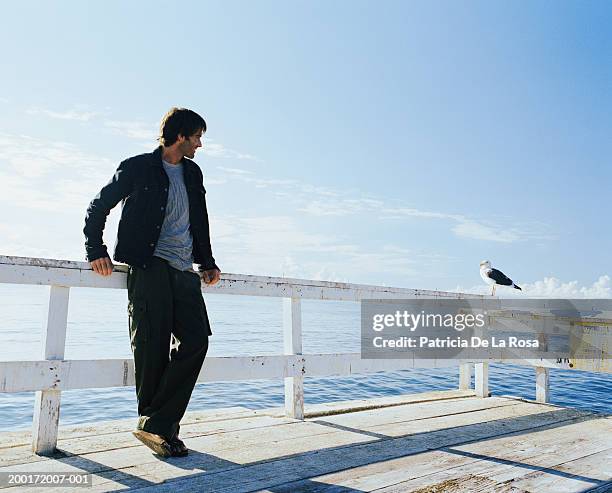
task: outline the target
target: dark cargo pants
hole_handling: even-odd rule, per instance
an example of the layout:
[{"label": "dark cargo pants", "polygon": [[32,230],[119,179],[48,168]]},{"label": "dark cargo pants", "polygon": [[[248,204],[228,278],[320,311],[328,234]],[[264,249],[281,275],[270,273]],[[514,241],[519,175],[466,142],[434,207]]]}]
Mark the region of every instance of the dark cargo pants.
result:
[{"label": "dark cargo pants", "polygon": [[[146,269],[130,266],[128,272],[128,307],[130,336],[135,365],[135,379],[139,419],[137,428],[169,438],[178,433],[180,421],[184,414],[208,349],[208,336],[212,335],[202,294],[200,276],[196,273],[174,269],[163,259],[153,257]],[[170,351],[172,333],[175,339],[174,348]]]}]

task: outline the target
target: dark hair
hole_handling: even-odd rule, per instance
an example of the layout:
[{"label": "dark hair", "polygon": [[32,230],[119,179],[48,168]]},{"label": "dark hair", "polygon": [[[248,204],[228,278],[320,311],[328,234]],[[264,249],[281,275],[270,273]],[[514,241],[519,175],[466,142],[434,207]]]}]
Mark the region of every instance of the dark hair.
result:
[{"label": "dark hair", "polygon": [[187,138],[193,135],[201,129],[204,133],[207,127],[204,119],[199,115],[193,111],[185,108],[172,107],[162,119],[160,126],[160,131],[158,139],[163,146],[170,146],[178,140],[178,136],[181,135]]}]

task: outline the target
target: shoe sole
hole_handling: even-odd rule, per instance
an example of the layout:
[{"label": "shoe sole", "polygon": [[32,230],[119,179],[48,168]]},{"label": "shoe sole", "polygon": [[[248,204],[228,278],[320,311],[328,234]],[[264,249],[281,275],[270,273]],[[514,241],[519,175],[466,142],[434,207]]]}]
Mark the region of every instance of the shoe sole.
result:
[{"label": "shoe sole", "polygon": [[155,434],[149,433],[143,430],[137,430],[132,432],[135,437],[145,445],[159,455],[163,457],[171,457],[172,453],[171,448],[167,441],[160,436]]}]

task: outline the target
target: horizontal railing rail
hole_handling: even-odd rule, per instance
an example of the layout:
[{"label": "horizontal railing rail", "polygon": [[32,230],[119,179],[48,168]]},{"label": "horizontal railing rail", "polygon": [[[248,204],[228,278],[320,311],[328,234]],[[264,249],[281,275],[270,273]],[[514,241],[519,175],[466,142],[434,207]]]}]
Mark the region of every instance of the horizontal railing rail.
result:
[{"label": "horizontal railing rail", "polygon": [[[422,297],[441,297],[458,299],[469,298],[489,298],[485,296],[449,292],[335,282],[224,273],[220,282],[213,287],[203,286],[203,292],[253,296],[284,297],[306,299],[350,301],[359,301],[363,299],[390,299]],[[118,289],[126,289],[127,265],[116,265],[112,276],[104,277],[94,273],[88,262],[83,262],[9,256],[0,256],[0,283],[6,283]]]}]

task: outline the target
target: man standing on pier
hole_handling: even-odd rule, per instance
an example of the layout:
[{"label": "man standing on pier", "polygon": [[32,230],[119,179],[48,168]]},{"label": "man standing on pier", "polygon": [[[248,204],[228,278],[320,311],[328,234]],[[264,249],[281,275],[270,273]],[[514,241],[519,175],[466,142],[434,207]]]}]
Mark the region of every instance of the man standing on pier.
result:
[{"label": "man standing on pier", "polygon": [[[130,338],[134,357],[139,419],[134,436],[163,457],[188,455],[188,450],[179,437],[179,423],[184,414],[208,349],[208,338],[212,334],[201,290],[201,281],[213,286],[220,278],[220,272],[212,255],[203,176],[199,166],[190,160],[201,145],[201,139],[206,130],[206,123],[200,115],[186,108],[172,108],[161,121],[159,140],[161,145],[153,152],[132,157],[122,162],[111,179],[91,202],[87,210],[84,229],[87,258],[95,272],[104,276],[112,275],[113,264],[103,243],[103,229],[110,210],[122,200],[122,210],[113,259],[129,265],[127,283]],[[198,264],[199,273],[193,270],[193,263]],[[175,342],[171,347],[172,336]]]}]

